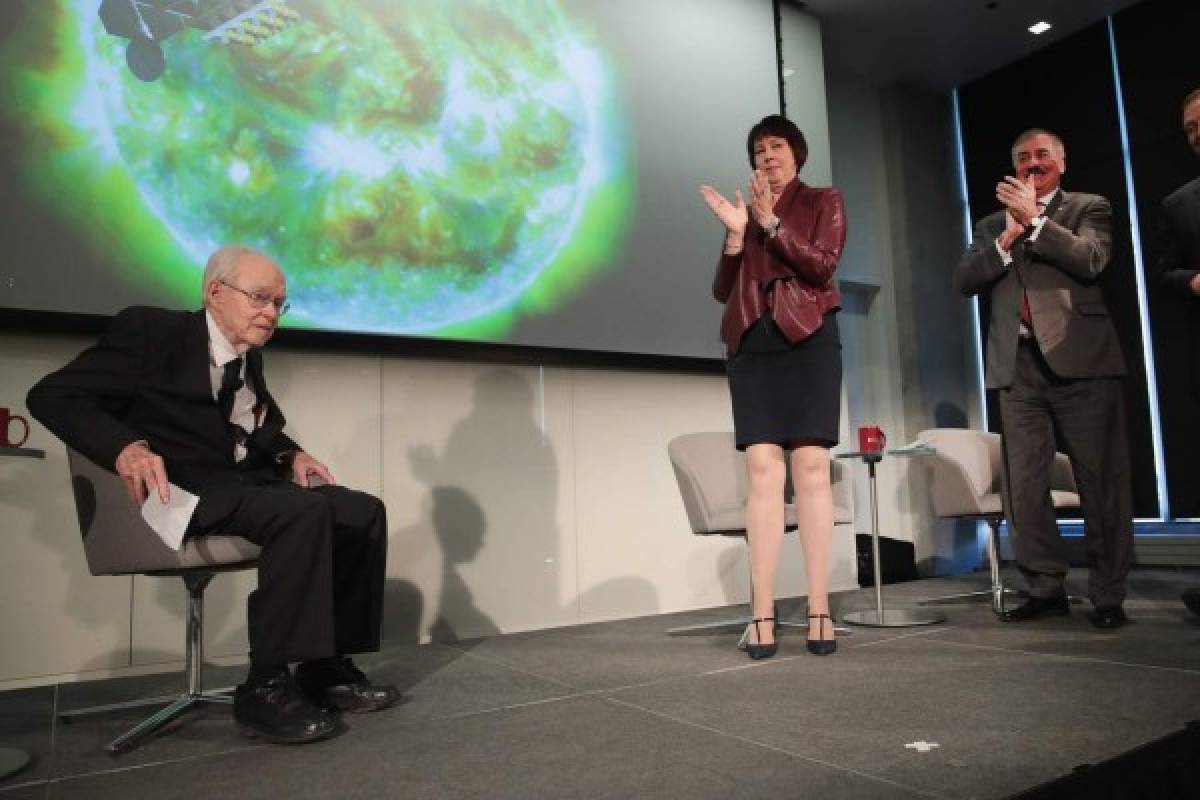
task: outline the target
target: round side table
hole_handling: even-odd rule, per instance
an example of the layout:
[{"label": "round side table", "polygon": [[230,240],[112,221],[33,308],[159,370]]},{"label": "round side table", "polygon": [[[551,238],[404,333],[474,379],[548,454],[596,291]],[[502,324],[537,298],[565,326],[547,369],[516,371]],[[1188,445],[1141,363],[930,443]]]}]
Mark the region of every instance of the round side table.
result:
[{"label": "round side table", "polygon": [[[879,536],[876,467],[883,459],[885,451],[857,451],[836,454],[837,458],[858,459],[867,465],[870,491],[871,523],[875,609],[849,612],[842,615],[842,620],[848,624],[872,627],[892,628],[930,625],[945,622],[946,616],[940,612],[923,609],[885,609],[883,601]],[[887,451],[888,456],[908,456],[932,453],[932,448],[900,448]]]}]

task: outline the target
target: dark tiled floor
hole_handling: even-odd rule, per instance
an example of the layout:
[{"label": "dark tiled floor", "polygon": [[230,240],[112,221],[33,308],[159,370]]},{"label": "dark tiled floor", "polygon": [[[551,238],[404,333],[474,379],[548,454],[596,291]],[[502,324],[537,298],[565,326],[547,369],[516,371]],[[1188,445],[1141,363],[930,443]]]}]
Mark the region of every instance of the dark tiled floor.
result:
[{"label": "dark tiled floor", "polygon": [[[0,745],[22,747],[35,755],[32,767],[0,785],[0,800],[55,798],[375,798],[613,798],[644,797],[999,798],[1174,732],[1200,715],[1200,627],[1176,601],[1181,587],[1200,584],[1200,572],[1138,571],[1126,607],[1136,622],[1113,634],[1096,631],[1085,621],[1086,604],[1066,618],[1016,625],[998,623],[984,604],[946,604],[947,623],[927,628],[854,630],[831,659],[806,655],[799,630],[784,635],[779,657],[755,664],[733,648],[737,635],[665,637],[666,627],[728,617],[731,610],[710,610],[506,636],[462,644],[394,647],[361,662],[375,677],[406,687],[414,699],[397,710],[350,719],[351,731],[336,740],[297,749],[263,745],[237,736],[225,706],[198,713],[132,753],[113,759],[101,748],[146,713],[129,710],[55,725],[55,711],[173,691],[177,676],[152,676],[0,693]],[[904,608],[923,598],[978,585],[980,579],[941,579],[886,587],[887,606]],[[871,607],[874,592],[867,590],[839,596],[840,610]],[[237,682],[241,669],[211,669],[209,685]],[[781,604],[785,612],[802,613],[802,600]],[[908,745],[933,743],[925,752]]]}]

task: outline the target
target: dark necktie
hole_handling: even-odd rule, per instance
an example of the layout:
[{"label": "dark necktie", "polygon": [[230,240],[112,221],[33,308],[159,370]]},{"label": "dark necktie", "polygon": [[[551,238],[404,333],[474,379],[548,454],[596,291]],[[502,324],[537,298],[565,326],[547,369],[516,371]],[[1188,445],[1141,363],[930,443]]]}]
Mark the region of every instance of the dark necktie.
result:
[{"label": "dark necktie", "polygon": [[238,357],[226,363],[223,369],[222,380],[218,393],[217,401],[223,420],[227,423],[231,423],[231,419],[236,393],[245,384],[241,378],[241,370],[243,362],[243,357]]}]

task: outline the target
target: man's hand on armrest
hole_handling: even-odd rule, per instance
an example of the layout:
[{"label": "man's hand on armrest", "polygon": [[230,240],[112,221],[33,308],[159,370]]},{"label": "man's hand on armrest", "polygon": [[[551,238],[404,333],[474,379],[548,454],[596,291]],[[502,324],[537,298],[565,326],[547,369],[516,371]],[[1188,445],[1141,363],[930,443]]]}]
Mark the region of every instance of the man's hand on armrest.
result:
[{"label": "man's hand on armrest", "polygon": [[310,476],[315,476],[319,482],[313,482],[317,485],[336,485],[336,481],[326,466],[301,450],[296,450],[291,462],[293,481],[302,486],[310,486]]},{"label": "man's hand on armrest", "polygon": [[121,477],[133,502],[140,507],[144,502],[151,491],[155,491],[164,504],[169,501],[169,489],[164,462],[160,456],[152,452],[145,441],[135,441],[125,446],[118,455],[114,465],[116,473]]}]

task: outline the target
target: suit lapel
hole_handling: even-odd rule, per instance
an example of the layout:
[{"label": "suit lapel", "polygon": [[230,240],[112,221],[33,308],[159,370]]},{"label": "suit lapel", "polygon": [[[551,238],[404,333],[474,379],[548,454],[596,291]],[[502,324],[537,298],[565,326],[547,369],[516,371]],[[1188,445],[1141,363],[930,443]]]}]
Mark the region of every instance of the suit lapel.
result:
[{"label": "suit lapel", "polygon": [[203,311],[190,313],[185,323],[183,340],[172,367],[174,381],[181,391],[190,396],[207,396],[216,406],[212,396],[212,386],[209,368],[210,361],[207,326],[205,315]]},{"label": "suit lapel", "polygon": [[271,440],[280,433],[285,425],[285,420],[266,387],[263,369],[261,350],[255,348],[247,352],[247,376],[257,396],[258,402],[265,405],[266,411],[262,423],[253,431],[252,438],[257,442],[266,442]]},{"label": "suit lapel", "polygon": [[1059,188],[1047,206],[1044,213],[1047,219],[1051,219],[1057,221],[1057,215],[1067,202],[1067,193]]}]

